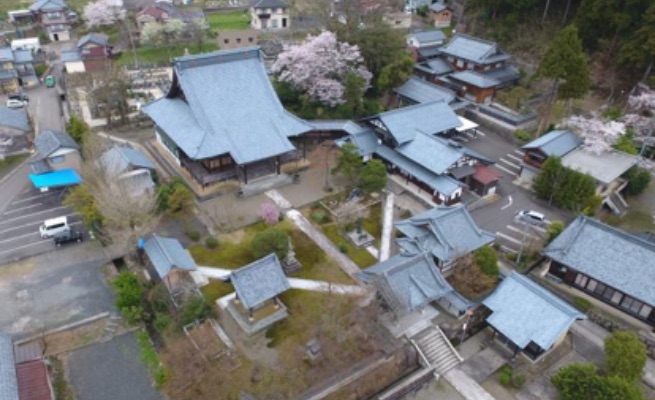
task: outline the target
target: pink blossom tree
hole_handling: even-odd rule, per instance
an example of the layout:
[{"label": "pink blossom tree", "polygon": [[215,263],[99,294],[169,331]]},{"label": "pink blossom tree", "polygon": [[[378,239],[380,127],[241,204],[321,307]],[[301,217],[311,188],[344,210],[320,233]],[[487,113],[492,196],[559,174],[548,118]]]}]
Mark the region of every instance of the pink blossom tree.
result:
[{"label": "pink blossom tree", "polygon": [[99,0],[95,2],[89,2],[84,8],[83,17],[86,21],[88,27],[92,28],[104,25],[112,25],[120,21],[125,19],[126,13],[125,9],[123,7],[123,0]]},{"label": "pink blossom tree", "polygon": [[259,214],[268,225],[274,225],[279,222],[280,212],[276,205],[270,202],[266,202],[261,204],[259,211]]},{"label": "pink blossom tree", "polygon": [[577,115],[572,116],[559,123],[560,126],[571,129],[575,132],[582,138],[584,142],[583,146],[588,151],[598,154],[611,150],[612,146],[626,130],[626,126],[623,122],[610,120],[604,118],[597,113],[593,113],[588,117]]},{"label": "pink blossom tree", "polygon": [[372,75],[366,68],[358,47],[347,43],[338,42],[336,36],[333,32],[325,31],[317,36],[308,36],[306,41],[299,45],[286,46],[272,67],[272,72],[279,81],[288,83],[298,90],[306,93],[310,98],[328,106],[333,107],[345,103],[345,83],[349,74],[358,75],[363,81],[363,91],[369,88]]}]

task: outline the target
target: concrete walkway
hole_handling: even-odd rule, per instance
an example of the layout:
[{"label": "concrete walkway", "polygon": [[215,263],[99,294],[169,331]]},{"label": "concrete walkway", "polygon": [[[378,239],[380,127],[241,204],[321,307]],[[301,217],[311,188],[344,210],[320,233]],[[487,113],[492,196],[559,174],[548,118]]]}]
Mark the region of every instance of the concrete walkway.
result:
[{"label": "concrete walkway", "polygon": [[[352,285],[338,284],[329,282],[294,278],[288,278],[291,288],[318,292],[339,294],[344,295],[363,296],[367,294],[367,291],[358,286]],[[203,266],[199,266],[197,272],[201,275],[209,279],[225,279],[234,271],[225,269]],[[197,283],[201,284],[198,280],[194,277]]]},{"label": "concrete walkway", "polygon": [[[581,320],[574,323],[571,328],[571,332],[584,338],[589,342],[601,349],[604,349],[604,339],[610,335],[610,332],[609,332],[597,324],[589,320]],[[642,381],[651,388],[655,388],[655,363],[651,358],[647,358],[646,365],[642,377]]]},{"label": "concrete walkway", "polygon": [[383,223],[382,236],[381,241],[379,261],[386,261],[389,257],[390,251],[391,239],[393,227],[393,216],[395,195],[391,192],[388,192],[386,198],[384,206]]},{"label": "concrete walkway", "polygon": [[339,251],[337,247],[319,230],[312,225],[298,210],[290,209],[291,203],[286,200],[277,190],[266,191],[266,195],[278,205],[282,210],[286,210],[285,215],[302,231],[306,234],[330,257],[336,261],[343,271],[357,281],[356,276],[360,271],[360,268],[349,258]]},{"label": "concrete walkway", "polygon": [[467,400],[495,400],[495,398],[469,376],[458,368],[450,370],[443,375],[443,378],[449,383]]}]

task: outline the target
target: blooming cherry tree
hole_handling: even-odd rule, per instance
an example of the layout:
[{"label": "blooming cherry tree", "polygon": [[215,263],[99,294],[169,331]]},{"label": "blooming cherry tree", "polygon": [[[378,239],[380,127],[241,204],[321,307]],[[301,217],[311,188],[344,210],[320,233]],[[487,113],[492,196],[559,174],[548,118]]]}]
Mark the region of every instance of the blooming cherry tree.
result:
[{"label": "blooming cherry tree", "polygon": [[266,202],[261,204],[259,214],[268,225],[276,225],[279,221],[280,212],[276,205],[270,202]]},{"label": "blooming cherry tree", "polygon": [[619,137],[625,133],[626,127],[623,122],[608,120],[604,118],[597,113],[593,113],[590,117],[578,115],[571,116],[560,123],[561,126],[568,128],[576,132],[584,141],[583,147],[588,151],[598,154],[611,150],[613,144],[617,141]]},{"label": "blooming cherry tree", "polygon": [[299,45],[286,46],[272,67],[272,72],[279,81],[288,83],[298,90],[305,92],[314,100],[331,107],[345,103],[345,85],[346,77],[350,74],[355,74],[364,79],[364,91],[369,87],[372,75],[363,64],[364,61],[357,46],[338,42],[336,36],[333,32],[325,31],[317,36],[308,36],[306,41]]},{"label": "blooming cherry tree", "polygon": [[126,13],[125,9],[123,7],[123,0],[99,0],[95,2],[89,2],[84,8],[83,17],[86,21],[89,28],[105,25],[112,25],[117,22],[125,19]]}]

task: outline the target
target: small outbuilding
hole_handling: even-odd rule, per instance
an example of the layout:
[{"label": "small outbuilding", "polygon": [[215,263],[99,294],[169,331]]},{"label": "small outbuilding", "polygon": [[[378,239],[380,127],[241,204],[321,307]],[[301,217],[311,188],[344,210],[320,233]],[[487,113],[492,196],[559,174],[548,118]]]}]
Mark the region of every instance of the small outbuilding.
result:
[{"label": "small outbuilding", "polygon": [[155,276],[155,280],[163,282],[170,293],[175,304],[178,305],[184,297],[191,292],[197,293],[195,284],[189,273],[198,269],[196,263],[188,252],[177,239],[164,237],[153,234],[150,238],[145,241],[144,250],[147,256],[147,267],[150,274]]},{"label": "small outbuilding", "polygon": [[253,262],[231,273],[229,279],[235,289],[236,294],[234,299],[228,304],[228,310],[237,323],[249,336],[262,331],[288,316],[287,310],[277,296],[291,288],[278,257],[273,252],[267,256]]},{"label": "small outbuilding", "polygon": [[499,341],[512,351],[514,356],[520,352],[533,362],[542,358],[546,353],[562,343],[570,327],[576,320],[585,319],[585,315],[549,291],[525,276],[513,272],[481,303],[492,312],[485,320],[493,330],[493,337]]},{"label": "small outbuilding", "polygon": [[34,143],[37,153],[36,157],[30,162],[31,169],[36,174],[40,174],[52,171],[57,171],[67,169],[79,170],[81,163],[81,158],[78,145],[67,132],[51,130],[45,130],[35,137]]}]

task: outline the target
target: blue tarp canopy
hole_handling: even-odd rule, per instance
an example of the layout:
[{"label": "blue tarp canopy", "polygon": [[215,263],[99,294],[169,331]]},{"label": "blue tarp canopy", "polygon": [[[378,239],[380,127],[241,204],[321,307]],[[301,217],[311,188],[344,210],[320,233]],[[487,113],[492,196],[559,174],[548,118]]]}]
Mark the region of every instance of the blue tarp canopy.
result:
[{"label": "blue tarp canopy", "polygon": [[37,189],[55,187],[66,186],[79,184],[83,181],[74,169],[62,169],[64,170],[55,171],[39,174],[29,174],[29,177],[33,184]]}]

